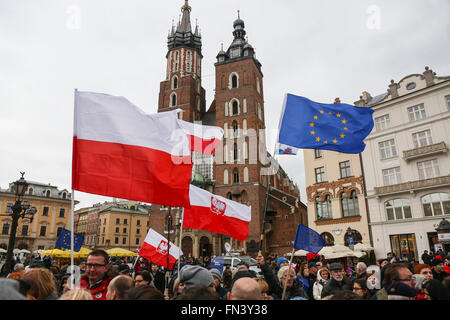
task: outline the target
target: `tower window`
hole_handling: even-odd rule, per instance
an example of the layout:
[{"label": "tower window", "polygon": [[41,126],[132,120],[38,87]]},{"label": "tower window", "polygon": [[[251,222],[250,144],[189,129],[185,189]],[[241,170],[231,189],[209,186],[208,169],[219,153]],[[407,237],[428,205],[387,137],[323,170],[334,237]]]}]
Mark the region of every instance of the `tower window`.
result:
[{"label": "tower window", "polygon": [[237,161],[238,159],[238,147],[236,143],[235,142],[233,150],[234,160]]},{"label": "tower window", "polygon": [[237,168],[235,168],[233,172],[233,183],[239,183],[239,173]]},{"label": "tower window", "polygon": [[177,89],[178,87],[178,77],[175,76],[173,79],[173,87],[172,85],[173,89]]},{"label": "tower window", "polygon": [[237,115],[239,112],[238,102],[235,99],[232,104],[233,115]]},{"label": "tower window", "polygon": [[232,125],[233,129],[233,134],[235,138],[238,137],[238,131],[239,129],[237,121],[233,121]]},{"label": "tower window", "polygon": [[231,80],[232,84],[232,88],[237,88],[238,86],[238,79],[236,75],[234,74],[233,73]]},{"label": "tower window", "polygon": [[172,106],[176,106],[177,102],[176,94],[174,93],[172,93],[170,100],[170,105]]}]

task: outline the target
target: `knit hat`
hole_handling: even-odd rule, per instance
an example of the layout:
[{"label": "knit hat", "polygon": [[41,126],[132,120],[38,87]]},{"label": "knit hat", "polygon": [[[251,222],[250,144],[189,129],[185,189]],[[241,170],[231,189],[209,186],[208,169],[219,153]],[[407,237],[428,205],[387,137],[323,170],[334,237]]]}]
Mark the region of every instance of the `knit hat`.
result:
[{"label": "knit hat", "polygon": [[222,281],[222,275],[220,271],[216,268],[213,268],[209,270],[213,277],[216,277],[221,283]]},{"label": "knit hat", "polygon": [[343,267],[341,263],[335,262],[333,263],[331,263],[329,270],[332,271],[343,270]]},{"label": "knit hat", "polygon": [[281,263],[284,262],[288,262],[289,264],[289,260],[288,259],[284,257],[280,257],[279,259],[278,257],[277,264],[277,268],[279,268]]},{"label": "knit hat", "polygon": [[4,279],[0,279],[0,300],[26,300],[26,297],[20,293],[20,284],[18,280],[14,279],[8,279],[2,278]]},{"label": "knit hat", "polygon": [[210,286],[213,282],[213,277],[211,273],[205,268],[197,265],[185,265],[180,271],[180,282],[185,284],[186,289],[191,287],[198,286]]},{"label": "knit hat", "polygon": [[394,282],[393,284],[389,285],[386,289],[388,295],[394,295],[406,297],[414,297],[418,295],[418,293],[416,289],[412,287],[401,282]]}]

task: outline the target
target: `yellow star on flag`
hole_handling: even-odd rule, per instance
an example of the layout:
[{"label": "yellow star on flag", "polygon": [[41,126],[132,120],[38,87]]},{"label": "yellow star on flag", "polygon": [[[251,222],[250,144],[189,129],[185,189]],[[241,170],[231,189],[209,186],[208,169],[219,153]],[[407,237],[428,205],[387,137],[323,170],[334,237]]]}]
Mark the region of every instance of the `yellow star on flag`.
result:
[{"label": "yellow star on flag", "polygon": [[346,124],[347,121],[345,119],[341,121],[343,122],[341,123]]},{"label": "yellow star on flag", "polygon": [[310,135],[314,135],[315,133],[315,131],[313,129],[310,133],[312,134]]},{"label": "yellow star on flag", "polygon": [[341,134],[340,137],[343,138],[345,137],[345,134]]},{"label": "yellow star on flag", "polygon": [[321,139],[322,138],[318,137],[317,136],[316,141],[320,141]]},{"label": "yellow star on flag", "polygon": [[314,119],[316,119],[317,121],[318,117],[317,114],[316,116],[315,114]]},{"label": "yellow star on flag", "polygon": [[310,124],[311,127],[314,127],[314,123],[312,121]]},{"label": "yellow star on flag", "polygon": [[338,113],[336,115],[338,118],[342,116],[340,115],[342,114]]},{"label": "yellow star on flag", "polygon": [[334,138],[333,143],[337,143],[337,140],[335,139]]}]

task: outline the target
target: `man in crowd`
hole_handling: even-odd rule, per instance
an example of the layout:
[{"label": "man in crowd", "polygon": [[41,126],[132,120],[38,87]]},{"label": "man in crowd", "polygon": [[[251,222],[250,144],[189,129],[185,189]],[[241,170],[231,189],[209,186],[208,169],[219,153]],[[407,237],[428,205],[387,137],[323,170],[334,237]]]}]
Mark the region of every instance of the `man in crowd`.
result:
[{"label": "man in crowd", "polygon": [[332,263],[329,270],[331,277],[327,284],[323,288],[321,295],[322,298],[326,297],[330,295],[334,295],[336,292],[346,290],[352,290],[351,284],[348,278],[344,274],[344,269],[341,263]]},{"label": "man in crowd", "polygon": [[394,263],[386,266],[383,276],[382,285],[383,287],[375,294],[372,297],[373,300],[388,300],[388,294],[390,294],[392,290],[389,290],[399,285],[396,283],[400,282],[414,288],[416,283],[412,273],[409,268],[407,264],[401,263]]},{"label": "man in crowd", "polygon": [[232,290],[228,294],[228,300],[262,300],[262,297],[260,285],[252,278],[245,277],[237,280],[234,284]]},{"label": "man in crowd", "polygon": [[129,291],[133,286],[133,282],[132,278],[128,275],[121,275],[117,276],[111,280],[108,286],[106,297],[107,300],[126,300]]},{"label": "man in crowd", "polygon": [[433,273],[433,278],[442,282],[445,277],[449,275],[445,273],[444,263],[443,260],[438,258],[435,258],[431,260],[432,271]]},{"label": "man in crowd", "polygon": [[164,272],[160,270],[158,265],[153,263],[152,263],[150,272],[152,276],[154,284],[155,287],[163,293],[164,293],[165,287],[165,276]]},{"label": "man in crowd", "polygon": [[80,282],[80,286],[89,290],[95,300],[106,300],[106,296],[109,284],[112,278],[107,276],[107,272],[110,266],[109,261],[109,255],[103,250],[95,250],[90,252],[87,258],[86,267],[86,272],[82,277]]},{"label": "man in crowd", "polygon": [[356,274],[356,279],[360,279],[367,278],[367,265],[363,262],[359,262],[356,266],[355,270]]}]

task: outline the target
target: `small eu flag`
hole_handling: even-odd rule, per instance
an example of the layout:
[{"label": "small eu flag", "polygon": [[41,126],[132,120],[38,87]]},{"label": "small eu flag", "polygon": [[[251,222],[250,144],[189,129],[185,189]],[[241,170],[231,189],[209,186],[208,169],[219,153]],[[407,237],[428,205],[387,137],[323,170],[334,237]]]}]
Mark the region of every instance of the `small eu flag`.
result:
[{"label": "small eu flag", "polygon": [[[68,249],[71,249],[71,231],[64,228],[60,233],[60,234],[57,241],[56,242],[56,246]],[[84,241],[84,236],[76,233],[74,235],[74,252],[78,252],[81,248],[82,245]]]},{"label": "small eu flag", "polygon": [[315,231],[299,223],[293,247],[296,249],[300,249],[317,254],[326,244],[322,237]]},{"label": "small eu flag", "polygon": [[310,149],[325,149],[345,153],[359,153],[363,151],[365,147],[364,140],[373,128],[374,124],[372,116],[373,110],[367,107],[358,107],[347,104],[326,104],[314,102],[306,98],[289,94],[286,95],[280,120],[278,143],[297,148]]}]

